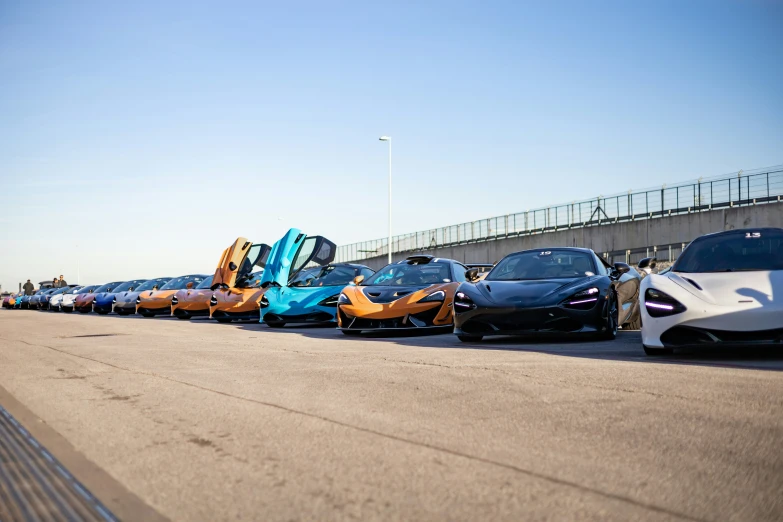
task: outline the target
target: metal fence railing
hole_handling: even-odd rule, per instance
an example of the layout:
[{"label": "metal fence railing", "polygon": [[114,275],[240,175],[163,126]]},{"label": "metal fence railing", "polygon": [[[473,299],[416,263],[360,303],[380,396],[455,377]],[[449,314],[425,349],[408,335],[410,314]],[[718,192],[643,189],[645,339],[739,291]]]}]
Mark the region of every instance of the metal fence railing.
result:
[{"label": "metal fence railing", "polygon": [[[686,213],[710,211],[715,209],[783,201],[783,165],[725,176],[697,180],[675,185],[596,198],[428,230],[392,236],[392,252],[405,252],[444,247],[467,243],[495,240],[500,238],[552,232],[564,229],[611,224],[626,221],[659,218]],[[389,246],[386,238],[338,246],[336,261],[357,261],[387,254]]]}]

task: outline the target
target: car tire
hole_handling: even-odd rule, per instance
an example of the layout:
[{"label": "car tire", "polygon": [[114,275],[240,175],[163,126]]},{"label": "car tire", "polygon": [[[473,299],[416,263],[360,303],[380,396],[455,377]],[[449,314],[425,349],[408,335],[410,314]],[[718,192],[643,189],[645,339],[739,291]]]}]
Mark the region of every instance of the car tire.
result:
[{"label": "car tire", "polygon": [[474,342],[478,342],[482,341],[483,337],[484,336],[478,335],[470,335],[460,334],[456,337],[462,342],[469,343]]},{"label": "car tire", "polygon": [[672,355],[675,351],[671,348],[662,348],[643,346],[645,354],[649,356],[659,356]]},{"label": "car tire", "polygon": [[146,311],[139,311],[139,313],[142,317],[149,318],[153,317],[155,315],[151,313]]},{"label": "car tire", "polygon": [[362,333],[361,330],[347,330],[343,329],[345,330],[341,330],[344,335],[349,336],[358,336]]},{"label": "car tire", "polygon": [[607,315],[604,326],[605,330],[598,336],[603,340],[614,340],[616,337],[618,329],[619,311],[618,303],[616,293],[612,292],[611,297],[607,305]]},{"label": "car tire", "polygon": [[284,322],[265,322],[266,325],[272,328],[280,328],[284,327],[286,323]]},{"label": "car tire", "polygon": [[216,320],[220,323],[228,323],[232,322],[232,318],[224,317],[216,318]]}]

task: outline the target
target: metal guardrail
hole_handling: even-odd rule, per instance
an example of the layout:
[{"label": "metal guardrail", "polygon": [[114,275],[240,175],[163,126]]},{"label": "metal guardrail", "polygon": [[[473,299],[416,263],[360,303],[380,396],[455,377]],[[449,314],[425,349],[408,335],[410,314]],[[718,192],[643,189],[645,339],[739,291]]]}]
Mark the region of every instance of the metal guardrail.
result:
[{"label": "metal guardrail", "polygon": [[[740,171],[737,175],[701,179],[675,185],[596,198],[450,226],[394,236],[392,240],[392,252],[406,252],[493,240],[509,237],[546,233],[565,229],[612,224],[620,222],[659,218],[688,213],[710,211],[716,209],[783,201],[783,165],[747,172]],[[337,247],[336,261],[357,261],[388,254],[388,239],[376,239]]]}]

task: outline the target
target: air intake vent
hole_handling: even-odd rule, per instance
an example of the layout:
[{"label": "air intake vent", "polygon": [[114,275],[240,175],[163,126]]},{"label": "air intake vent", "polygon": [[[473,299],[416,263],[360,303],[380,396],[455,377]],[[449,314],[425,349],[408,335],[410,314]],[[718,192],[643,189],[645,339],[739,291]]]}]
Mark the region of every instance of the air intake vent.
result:
[{"label": "air intake vent", "polygon": [[696,288],[700,290],[703,290],[696,282],[691,279],[687,278],[682,278],[684,279]]}]

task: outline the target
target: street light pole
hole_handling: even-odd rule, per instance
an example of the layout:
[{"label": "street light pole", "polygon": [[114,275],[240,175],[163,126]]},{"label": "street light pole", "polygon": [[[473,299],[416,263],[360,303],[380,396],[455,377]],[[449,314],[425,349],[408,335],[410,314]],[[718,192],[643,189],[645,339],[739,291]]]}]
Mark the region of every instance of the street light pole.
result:
[{"label": "street light pole", "polygon": [[392,264],[392,144],[390,136],[382,136],[378,139],[381,141],[387,141],[389,145],[389,188],[388,199],[389,197],[388,206],[388,263]]}]

